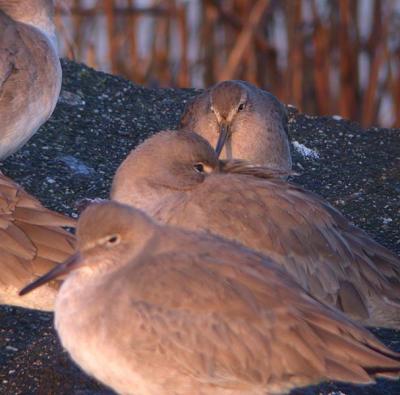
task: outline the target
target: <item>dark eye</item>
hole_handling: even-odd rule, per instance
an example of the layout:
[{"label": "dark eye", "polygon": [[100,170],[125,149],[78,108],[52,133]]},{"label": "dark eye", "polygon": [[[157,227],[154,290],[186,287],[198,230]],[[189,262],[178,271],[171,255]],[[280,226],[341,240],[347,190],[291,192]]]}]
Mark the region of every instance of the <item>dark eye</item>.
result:
[{"label": "dark eye", "polygon": [[120,241],[120,236],[118,235],[111,235],[107,240],[106,244],[108,245],[106,246],[112,246],[117,245]]},{"label": "dark eye", "polygon": [[237,111],[239,112],[243,110],[245,108],[245,104],[243,103],[242,102],[239,106]]},{"label": "dark eye", "polygon": [[204,165],[202,163],[198,163],[194,165],[195,172],[196,171],[200,173],[204,173]]}]

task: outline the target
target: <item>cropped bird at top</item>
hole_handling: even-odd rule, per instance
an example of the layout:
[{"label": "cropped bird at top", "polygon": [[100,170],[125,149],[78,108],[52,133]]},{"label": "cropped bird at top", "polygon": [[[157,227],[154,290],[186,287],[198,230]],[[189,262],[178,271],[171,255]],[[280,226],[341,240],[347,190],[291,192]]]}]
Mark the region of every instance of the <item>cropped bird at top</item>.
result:
[{"label": "cropped bird at top", "polygon": [[330,380],[369,384],[377,377],[397,378],[400,373],[400,355],[387,349],[366,330],[354,324],[340,313],[315,300],[269,259],[233,242],[214,236],[158,224],[138,210],[112,202],[91,205],[80,217],[77,230],[78,251],[64,263],[24,289],[22,295],[62,275],[68,275],[57,296],[55,308],[55,325],[62,343],[75,361],[88,373],[121,394],[130,395],[257,395],[288,393],[292,388]]},{"label": "cropped bird at top", "polygon": [[[0,0],[0,160],[4,159],[20,148],[50,116],[57,102],[61,85],[61,68],[57,53],[55,29],[53,22],[54,4],[49,0]],[[36,278],[67,257],[73,250],[74,236],[63,230],[61,226],[75,226],[74,220],[46,209],[34,198],[28,194],[19,186],[0,172],[0,303],[15,304],[37,309],[52,310],[58,284],[51,284],[30,297],[25,299],[19,298],[17,292],[21,285]]]},{"label": "cropped bird at top", "polygon": [[0,161],[13,153],[26,143],[29,139],[50,116],[54,109],[60,92],[62,74],[56,44],[55,28],[52,20],[54,11],[54,6],[52,0],[0,0],[0,117],[1,121],[0,134]]},{"label": "cropped bird at top", "polygon": [[287,172],[291,170],[292,163],[287,133],[287,112],[283,104],[271,94],[244,81],[229,80],[219,83],[194,98],[187,106],[181,118],[179,129],[197,133],[210,142],[222,159],[239,159],[246,160],[254,164],[265,165],[280,171]]},{"label": "cropped bird at top", "polygon": [[398,257],[376,242],[363,231],[353,225],[338,211],[317,195],[279,178],[283,174],[264,167],[249,165],[241,161],[218,161],[216,154],[209,143],[195,133],[164,131],[153,136],[133,150],[117,170],[112,184],[111,199],[140,208],[161,222],[195,230],[211,232],[235,241],[266,254],[279,263],[293,276],[295,280],[315,297],[339,309],[365,325],[400,328],[400,262]]}]

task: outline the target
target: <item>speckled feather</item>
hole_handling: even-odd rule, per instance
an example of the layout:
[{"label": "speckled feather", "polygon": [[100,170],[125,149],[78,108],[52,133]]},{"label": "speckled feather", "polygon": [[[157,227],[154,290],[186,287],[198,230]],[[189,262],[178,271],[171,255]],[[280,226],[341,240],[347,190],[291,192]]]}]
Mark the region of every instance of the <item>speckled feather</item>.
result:
[{"label": "speckled feather", "polygon": [[[4,159],[23,145],[50,116],[56,104],[61,86],[61,68],[56,51],[43,33],[31,26],[14,20],[2,12],[2,5],[0,2],[0,116],[1,120],[0,137],[0,159]],[[10,11],[23,5],[9,5]]]},{"label": "speckled feather", "polygon": [[51,284],[26,298],[20,298],[17,293],[22,286],[42,275],[58,263],[64,260],[73,252],[75,237],[61,228],[65,226],[74,227],[76,223],[73,219],[46,209],[35,198],[28,194],[19,186],[11,180],[0,173],[0,235],[1,239],[0,248],[0,303],[14,304],[22,306],[44,310],[52,310],[56,294],[59,284]]},{"label": "speckled feather", "polygon": [[[61,84],[61,68],[53,40],[54,26],[52,22],[54,8],[52,0],[0,0],[0,159],[6,158],[23,145],[50,116],[57,102]],[[58,284],[52,284],[23,299],[16,294],[22,285],[36,278],[67,257],[73,250],[74,236],[63,230],[61,226],[75,226],[74,220],[46,209],[33,197],[28,194],[18,185],[0,172],[0,302],[38,309],[52,310]]]},{"label": "speckled feather", "polygon": [[[194,162],[215,163],[215,154],[210,150],[206,150],[204,140],[191,138],[185,148],[190,151],[185,158],[181,148],[178,155],[173,148],[175,140],[187,140],[186,133],[163,132],[164,136],[156,136],[144,143],[152,154],[149,158],[144,158],[140,151],[132,151],[115,175],[111,196],[115,200],[140,207],[162,222],[176,225],[195,230],[208,231],[235,240],[270,256],[285,267],[301,285],[319,299],[340,309],[366,325],[394,327],[400,327],[400,260],[387,249],[372,240],[366,233],[352,225],[343,215],[316,195],[295,185],[273,177],[273,172],[250,165],[233,165],[234,174],[229,174],[229,167],[225,164],[214,165],[212,172],[192,180],[189,188],[187,182]],[[148,173],[138,165],[148,160],[152,170]],[[179,162],[182,170],[180,174],[170,173],[171,166],[177,168]],[[157,144],[162,140],[162,153]],[[200,151],[206,156],[199,159]],[[185,189],[178,186],[185,183]],[[146,185],[146,173],[149,178]],[[147,199],[141,198],[143,193]]]},{"label": "speckled feather", "polygon": [[[108,202],[91,206],[82,214],[78,227],[78,244],[83,261],[78,269],[67,277],[57,298],[55,323],[63,344],[81,367],[119,393],[141,395],[205,395],[210,394],[223,395],[285,393],[292,388],[328,379],[367,383],[380,376],[397,377],[400,369],[399,355],[388,350],[367,331],[352,323],[344,316],[313,299],[271,260],[241,246],[213,236],[156,224],[137,210]],[[110,234],[120,236],[120,243],[112,248],[101,243]],[[131,229],[121,224],[131,223]]]}]

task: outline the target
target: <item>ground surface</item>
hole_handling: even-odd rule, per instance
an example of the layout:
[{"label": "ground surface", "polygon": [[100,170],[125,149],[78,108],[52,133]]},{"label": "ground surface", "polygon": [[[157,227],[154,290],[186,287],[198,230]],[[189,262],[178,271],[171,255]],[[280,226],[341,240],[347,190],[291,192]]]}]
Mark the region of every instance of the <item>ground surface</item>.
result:
[{"label": "ground surface", "polygon": [[[11,157],[1,166],[2,170],[36,196],[48,207],[72,214],[74,203],[84,197],[107,197],[113,173],[128,152],[149,135],[161,129],[172,128],[176,125],[186,100],[197,93],[193,90],[144,89],[122,79],[94,71],[81,65],[63,62],[64,82],[60,101],[52,117],[21,151]],[[326,198],[356,223],[393,251],[400,252],[400,130],[362,129],[356,124],[335,118],[310,117],[298,114],[292,109],[290,123],[290,137],[297,148],[293,147],[295,170],[302,174],[295,180]],[[60,346],[52,326],[52,315],[4,306],[0,308],[0,394],[44,394],[103,395],[111,393],[89,378],[74,365]],[[381,380],[378,384],[362,388],[331,383],[317,387],[293,391],[297,394],[400,394],[400,383]],[[392,349],[400,351],[400,332],[376,329],[375,334]],[[313,150],[307,157],[300,154],[302,145]]]}]

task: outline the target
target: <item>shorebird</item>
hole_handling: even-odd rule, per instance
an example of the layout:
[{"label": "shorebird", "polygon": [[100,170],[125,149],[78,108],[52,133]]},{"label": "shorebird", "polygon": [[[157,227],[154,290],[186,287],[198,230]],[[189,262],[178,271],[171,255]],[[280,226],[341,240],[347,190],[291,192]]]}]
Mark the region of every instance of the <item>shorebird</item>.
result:
[{"label": "shorebird", "polygon": [[219,161],[212,147],[201,137],[193,133],[164,131],[150,138],[133,150],[117,170],[112,184],[111,199],[140,208],[161,222],[195,230],[210,232],[238,242],[266,254],[279,263],[308,291],[315,297],[337,308],[365,325],[400,328],[400,259],[352,224],[338,211],[317,195],[279,178],[282,174],[263,167],[248,165],[241,161]]},{"label": "shorebird", "polygon": [[0,0],[0,117],[1,121],[0,140],[0,160],[4,159],[25,144],[29,139],[50,116],[54,109],[60,92],[62,75],[60,63],[57,53],[55,29],[52,18],[54,10],[53,0]]},{"label": "shorebird", "polygon": [[76,221],[65,216],[46,209],[35,198],[28,194],[18,185],[0,173],[0,303],[16,305],[43,310],[52,310],[56,294],[59,287],[59,282],[52,283],[27,298],[18,298],[18,291],[28,281],[32,281],[69,256],[74,251],[74,236],[60,227],[75,227]]},{"label": "shorebird", "polygon": [[[50,116],[57,102],[61,85],[61,67],[57,54],[55,30],[52,19],[54,9],[53,2],[49,0],[0,0],[0,160],[4,159],[22,146]],[[23,189],[0,172],[0,303],[15,304],[38,309],[51,310],[54,302],[57,284],[52,284],[26,299],[18,298],[18,290],[24,282],[35,279],[57,263],[65,259],[73,250],[74,237],[60,227],[65,226],[75,226],[74,220],[46,209],[33,197],[27,194]]]},{"label": "shorebird", "polygon": [[284,106],[275,96],[244,81],[229,80],[219,83],[199,95],[189,102],[181,119],[179,127],[184,130],[194,132],[205,138],[216,150],[218,157],[221,153],[221,159],[239,159],[246,160],[254,164],[265,165],[278,170],[287,172],[291,170],[292,163],[287,133],[287,112]]},{"label": "shorebird", "polygon": [[337,380],[358,383],[371,383],[377,377],[397,377],[400,373],[400,356],[386,348],[366,330],[354,324],[343,315],[312,298],[271,260],[232,242],[213,236],[158,224],[139,210],[112,202],[90,205],[80,217],[77,229],[78,252],[63,263],[20,292],[24,294],[61,275],[68,275],[57,296],[55,308],[55,325],[62,343],[73,359],[87,372],[119,393],[129,395],[257,395],[287,393],[293,388],[327,380]]}]

